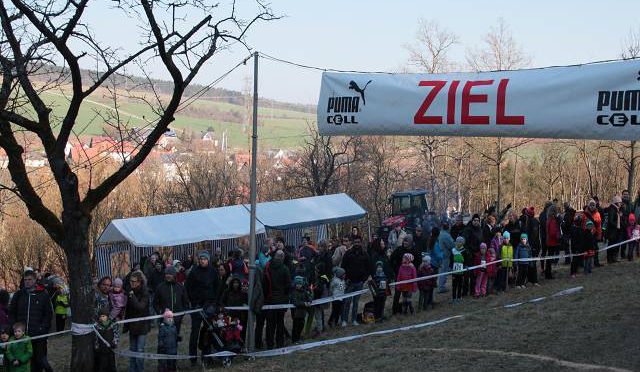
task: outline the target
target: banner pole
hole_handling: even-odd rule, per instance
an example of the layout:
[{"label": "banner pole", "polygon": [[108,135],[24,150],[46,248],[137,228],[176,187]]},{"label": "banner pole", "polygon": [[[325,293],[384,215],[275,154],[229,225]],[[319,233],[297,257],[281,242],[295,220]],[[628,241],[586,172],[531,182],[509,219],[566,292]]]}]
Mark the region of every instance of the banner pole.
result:
[{"label": "banner pole", "polygon": [[257,131],[258,109],[258,52],[256,51],[253,56],[254,60],[254,72],[253,111],[252,145],[251,154],[252,158],[251,163],[250,196],[251,209],[250,210],[250,233],[249,262],[249,288],[248,297],[249,307],[247,324],[246,345],[249,352],[253,352],[255,345],[255,315],[251,308],[251,306],[254,296],[254,291],[256,275],[256,210],[257,188],[257,140],[258,136]]}]

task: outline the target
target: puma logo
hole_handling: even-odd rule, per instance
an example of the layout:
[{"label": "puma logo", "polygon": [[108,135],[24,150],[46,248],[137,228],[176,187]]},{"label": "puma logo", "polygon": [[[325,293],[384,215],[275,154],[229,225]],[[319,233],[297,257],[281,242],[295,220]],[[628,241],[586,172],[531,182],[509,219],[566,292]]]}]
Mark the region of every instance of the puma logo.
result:
[{"label": "puma logo", "polygon": [[360,94],[361,97],[363,102],[363,105],[366,105],[365,94],[365,90],[367,87],[372,81],[370,80],[365,84],[363,88],[360,88],[356,82],[352,80],[352,81],[349,82],[349,89],[351,89],[355,91]]}]

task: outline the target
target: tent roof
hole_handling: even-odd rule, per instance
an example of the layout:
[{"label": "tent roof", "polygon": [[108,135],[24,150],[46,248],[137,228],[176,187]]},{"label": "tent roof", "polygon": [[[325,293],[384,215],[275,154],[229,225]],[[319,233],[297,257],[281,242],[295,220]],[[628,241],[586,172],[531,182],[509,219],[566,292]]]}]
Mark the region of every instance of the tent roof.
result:
[{"label": "tent roof", "polygon": [[[162,215],[114,220],[104,229],[96,244],[105,244],[117,242],[128,242],[137,247],[170,246],[206,241],[230,239],[249,235],[250,221],[249,205],[237,205],[225,207]],[[265,233],[265,226],[274,229],[286,229],[299,228],[358,219],[366,216],[366,211],[345,193],[262,203],[257,204],[256,234]]]},{"label": "tent roof", "polygon": [[[113,220],[105,229],[96,244],[105,244],[109,243],[127,241],[136,246],[142,247],[149,246],[172,246],[205,241],[230,239],[249,235],[250,215],[243,205],[234,205],[225,207],[162,215]],[[256,233],[265,233],[265,227],[257,221],[256,228]]]},{"label": "tent roof", "polygon": [[258,220],[265,226],[269,228],[282,230],[287,229],[300,228],[324,224],[336,223],[363,218],[367,212],[358,204],[346,194],[342,193],[340,194],[326,195],[296,199],[258,203],[256,212]]}]

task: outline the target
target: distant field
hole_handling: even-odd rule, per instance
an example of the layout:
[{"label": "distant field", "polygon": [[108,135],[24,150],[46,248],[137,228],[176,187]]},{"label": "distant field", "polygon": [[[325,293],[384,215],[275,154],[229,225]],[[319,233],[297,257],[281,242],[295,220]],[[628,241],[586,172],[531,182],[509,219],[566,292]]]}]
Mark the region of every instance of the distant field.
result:
[{"label": "distant field", "polygon": [[[179,132],[184,129],[189,128],[196,134],[206,131],[209,127],[213,128],[220,138],[226,129],[230,148],[247,148],[250,131],[250,124],[241,123],[245,117],[251,118],[251,115],[244,106],[206,100],[196,100],[186,109],[176,115],[176,121],[170,126]],[[309,113],[279,109],[270,107],[260,107],[259,112],[259,147],[264,148],[287,148],[298,147],[303,143],[304,135],[308,132],[307,123],[315,121],[315,115]],[[98,114],[105,116],[113,112],[111,103],[107,97],[97,93],[93,95],[82,105],[75,130],[77,135],[103,135],[104,121]],[[157,117],[146,104],[123,100],[119,106],[121,121],[129,127],[141,127]],[[67,106],[68,99],[57,93],[52,93],[42,95],[45,102],[53,106],[53,115],[60,117],[64,114]],[[224,117],[228,120],[215,119],[215,117]]]}]

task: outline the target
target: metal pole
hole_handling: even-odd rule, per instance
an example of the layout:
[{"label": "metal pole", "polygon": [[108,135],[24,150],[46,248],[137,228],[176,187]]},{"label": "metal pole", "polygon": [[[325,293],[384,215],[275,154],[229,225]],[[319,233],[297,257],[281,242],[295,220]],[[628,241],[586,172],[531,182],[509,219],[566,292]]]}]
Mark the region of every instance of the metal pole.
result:
[{"label": "metal pole", "polygon": [[[252,141],[252,151],[250,187],[250,201],[251,205],[250,214],[250,236],[249,259],[249,287],[248,300],[250,305],[252,304],[254,293],[253,294],[256,277],[256,206],[257,184],[256,178],[257,158],[257,137],[258,101],[258,52],[254,52],[254,81],[253,104],[253,118]],[[249,351],[253,351],[255,346],[255,316],[253,311],[249,308],[248,315],[246,340],[247,347]]]}]

